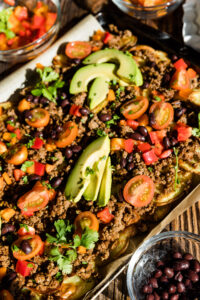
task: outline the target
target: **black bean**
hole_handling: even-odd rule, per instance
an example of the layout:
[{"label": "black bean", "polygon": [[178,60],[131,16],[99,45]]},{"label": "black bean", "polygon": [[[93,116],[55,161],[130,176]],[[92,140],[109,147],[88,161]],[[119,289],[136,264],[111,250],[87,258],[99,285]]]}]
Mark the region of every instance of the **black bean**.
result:
[{"label": "black bean", "polygon": [[160,300],[160,296],[154,291],[153,296],[154,294],[154,300]]},{"label": "black bean", "polygon": [[38,104],[40,101],[40,97],[34,97],[32,101],[34,104]]},{"label": "black bean", "polygon": [[162,295],[161,295],[163,300],[168,300],[169,298],[169,294],[168,293],[164,291],[163,293],[162,291]]},{"label": "black bean", "polygon": [[74,153],[77,153],[81,151],[82,149],[83,148],[79,145],[76,145],[71,148]]},{"label": "black bean", "polygon": [[158,288],[158,283],[156,278],[153,277],[149,279],[149,284],[154,288]]},{"label": "black bean", "polygon": [[138,126],[137,131],[139,131],[139,133],[143,135],[145,138],[148,134],[148,131],[146,127],[144,126]]},{"label": "black bean", "polygon": [[153,145],[151,138],[149,134],[149,132],[146,138],[147,142],[151,145]]},{"label": "black bean", "polygon": [[184,254],[183,258],[186,260],[190,260],[189,261],[194,259],[193,255],[189,253],[185,253],[187,254]]},{"label": "black bean", "polygon": [[6,274],[3,278],[1,283],[4,288],[7,287],[9,287],[13,280],[16,278],[17,274],[16,272],[12,271],[10,271],[10,272]]},{"label": "black bean", "polygon": [[49,100],[45,97],[41,97],[39,101],[40,103],[40,104],[44,105],[49,103]]},{"label": "black bean", "polygon": [[41,176],[35,174],[31,174],[29,178],[31,182],[32,181],[40,181],[41,180]]},{"label": "black bean", "polygon": [[52,179],[51,182],[51,186],[54,188],[58,188],[62,182],[63,179],[59,177],[56,177]]},{"label": "black bean", "polygon": [[136,140],[144,142],[145,141],[145,137],[140,134],[141,133],[135,132],[131,134],[131,138]]},{"label": "black bean", "polygon": [[121,161],[121,167],[124,168],[126,167],[127,163],[127,159],[126,158],[122,158]]},{"label": "black bean", "polygon": [[177,285],[177,289],[178,293],[184,293],[186,289],[184,284],[181,282],[180,281]]},{"label": "black bean", "polygon": [[178,134],[177,130],[173,130],[171,134],[173,137],[177,139]]},{"label": "black bean", "polygon": [[172,268],[166,267],[164,270],[164,272],[168,279],[169,278],[173,278],[174,274],[174,270]]},{"label": "black bean", "polygon": [[133,161],[133,154],[131,152],[129,155],[128,153],[127,159],[129,163]]},{"label": "black bean", "polygon": [[134,163],[129,163],[127,166],[127,170],[130,171],[134,168]]},{"label": "black bean", "polygon": [[190,265],[189,262],[190,261],[184,260],[178,260],[180,261],[175,261],[174,266],[174,270],[176,271],[180,271],[188,269]]},{"label": "black bean", "polygon": [[153,112],[149,114],[149,125],[151,126],[155,125],[156,121],[155,115]]},{"label": "black bean", "polygon": [[153,290],[151,285],[147,285],[147,284],[143,286],[143,293],[147,294],[151,294]]},{"label": "black bean", "polygon": [[73,152],[70,148],[66,148],[65,153],[66,158],[69,159],[73,156]]},{"label": "black bean", "polygon": [[146,300],[155,300],[155,299],[154,295],[151,294],[146,296]]},{"label": "black bean", "polygon": [[179,299],[179,295],[177,294],[173,294],[175,295],[170,296],[170,300],[178,300]]},{"label": "black bean", "polygon": [[168,73],[164,75],[163,80],[164,83],[168,83],[169,82],[171,78],[170,73],[169,75]]},{"label": "black bean", "polygon": [[170,284],[168,289],[168,293],[171,294],[175,294],[175,293],[177,289],[175,285],[174,284]]},{"label": "black bean", "polygon": [[175,275],[174,279],[179,282],[181,282],[183,279],[183,274],[182,276],[181,272],[179,272]]},{"label": "black bean", "polygon": [[156,270],[154,274],[155,279],[156,278],[160,278],[162,275],[162,271],[160,270]]},{"label": "black bean", "polygon": [[194,259],[194,261],[193,259],[190,263],[191,267],[192,270],[198,273],[199,271],[200,273],[200,265],[199,261],[198,261]]},{"label": "black bean", "polygon": [[164,262],[162,261],[158,261],[156,264],[157,267],[160,268],[158,267],[164,266]]},{"label": "black bean", "polygon": [[195,282],[199,281],[199,276],[195,271],[189,270],[188,271],[187,275],[189,279],[193,282]]},{"label": "black bean", "polygon": [[160,278],[160,282],[163,283],[168,283],[168,278],[165,276],[161,276]]},{"label": "black bean", "polygon": [[[173,258],[176,259],[181,259],[182,258],[182,254],[180,252],[176,252],[173,254]],[[163,138],[163,140],[164,140],[164,139]]]},{"label": "black bean", "polygon": [[44,135],[45,134],[41,131],[37,131],[35,132],[34,133],[34,137],[43,137]]},{"label": "black bean", "polygon": [[30,120],[31,118],[32,120],[32,112],[29,110],[25,110],[24,113],[25,118]]},{"label": "black bean", "polygon": [[1,234],[2,235],[4,235],[10,232],[14,232],[15,230],[15,226],[11,224],[5,223],[7,224],[2,225]]},{"label": "black bean", "polygon": [[27,101],[32,102],[34,97],[31,93],[30,96],[29,94],[26,98]]},{"label": "black bean", "polygon": [[112,119],[112,116],[109,114],[100,114],[99,119],[103,122],[104,122],[108,121]]},{"label": "black bean", "polygon": [[169,149],[171,146],[170,141],[168,137],[164,137],[163,140],[163,144],[165,149]]},{"label": "black bean", "polygon": [[171,137],[173,138],[170,138],[170,143],[173,148],[176,144],[177,146],[178,141],[175,137]]},{"label": "black bean", "polygon": [[184,282],[185,286],[187,287],[191,287],[191,281],[188,277]]},{"label": "black bean", "polygon": [[118,198],[120,202],[124,202],[123,192],[121,188],[118,193]]},{"label": "black bean", "polygon": [[7,119],[7,121],[9,121],[13,123],[15,120],[16,119],[12,116],[9,116]]},{"label": "black bean", "polygon": [[50,133],[50,135],[52,139],[56,139],[57,138],[57,134],[56,130],[51,130]]},{"label": "black bean", "polygon": [[145,81],[142,86],[142,89],[147,89],[149,87],[149,83]]},{"label": "black bean", "polygon": [[66,99],[61,102],[61,107],[64,108],[69,105],[69,101]]},{"label": "black bean", "polygon": [[150,65],[150,67],[154,68],[156,66],[156,62],[151,62]]},{"label": "black bean", "polygon": [[90,112],[87,108],[83,107],[79,109],[79,113],[80,112],[82,116],[87,116]]},{"label": "black bean", "polygon": [[173,54],[171,60],[174,61],[178,60],[178,56],[175,54]]},{"label": "black bean", "polygon": [[186,108],[176,108],[175,111],[175,117],[179,118],[186,112]]},{"label": "black bean", "polygon": [[63,127],[59,125],[56,127],[56,132],[59,133],[63,131]]},{"label": "black bean", "polygon": [[21,250],[26,254],[27,254],[31,253],[32,249],[32,248],[28,240],[23,240],[20,245]]}]

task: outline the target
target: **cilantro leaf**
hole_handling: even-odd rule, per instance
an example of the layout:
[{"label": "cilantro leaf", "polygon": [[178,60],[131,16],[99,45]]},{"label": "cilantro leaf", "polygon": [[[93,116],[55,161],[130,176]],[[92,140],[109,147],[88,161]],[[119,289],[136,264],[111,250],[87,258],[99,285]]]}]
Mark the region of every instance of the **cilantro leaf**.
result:
[{"label": "cilantro leaf", "polygon": [[0,12],[0,32],[5,34],[7,38],[7,39],[11,39],[15,37],[15,33],[11,30],[11,26],[12,26],[9,21],[9,18],[13,11],[13,8],[9,8],[5,9],[1,11]]},{"label": "cilantro leaf", "polygon": [[98,129],[96,132],[98,136],[106,136],[106,132],[101,129]]},{"label": "cilantro leaf", "polygon": [[47,241],[50,243],[57,243],[57,244],[61,243],[65,243],[69,242],[68,239],[70,234],[72,233],[73,225],[70,225],[69,222],[65,222],[65,221],[61,219],[56,221],[55,220],[54,225],[55,227],[57,232],[56,237],[54,237],[48,234],[46,234],[47,236]]},{"label": "cilantro leaf", "polygon": [[76,248],[80,246],[81,244],[81,240],[79,236],[80,235],[75,235],[73,241],[73,247]]},{"label": "cilantro leaf", "polygon": [[23,172],[26,172],[27,168],[32,166],[34,163],[33,161],[26,161],[22,164],[21,169]]},{"label": "cilantro leaf", "polygon": [[70,261],[70,262],[74,262],[76,260],[77,256],[77,252],[75,250],[71,249],[67,251],[66,254],[68,258]]},{"label": "cilantro leaf", "polygon": [[87,227],[81,237],[81,245],[88,249],[93,249],[95,245],[95,242],[97,242],[99,238],[99,236],[98,232],[88,228],[89,227]]}]

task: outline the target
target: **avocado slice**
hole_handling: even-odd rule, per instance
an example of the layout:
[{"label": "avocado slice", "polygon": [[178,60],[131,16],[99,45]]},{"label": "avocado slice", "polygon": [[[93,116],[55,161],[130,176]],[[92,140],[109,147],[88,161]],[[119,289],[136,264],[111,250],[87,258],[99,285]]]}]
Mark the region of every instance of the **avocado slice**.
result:
[{"label": "avocado slice", "polygon": [[103,77],[99,77],[95,79],[92,84],[88,94],[88,105],[91,110],[92,110],[102,102],[106,99],[106,97],[109,91],[109,85],[108,80]]},{"label": "avocado slice", "polygon": [[99,64],[107,62],[117,62],[119,66],[116,72],[117,75],[123,80],[124,80],[130,84],[134,84],[138,86],[140,86],[143,84],[143,80],[141,72],[132,56],[126,54],[119,50],[115,49],[105,49],[93,53],[88,56],[88,57],[84,59],[83,64],[89,65],[90,64]]},{"label": "avocado slice", "polygon": [[100,189],[97,202],[98,206],[102,207],[105,206],[106,206],[110,199],[111,193],[112,175],[111,161],[110,157],[108,157],[106,163],[106,165],[104,171],[103,177],[101,183]]},{"label": "avocado slice", "polygon": [[107,157],[109,153],[110,149],[110,141],[108,136],[104,136],[97,139],[88,145],[83,152],[76,163],[68,178],[65,189],[65,196],[67,200],[71,200],[75,202],[78,202],[87,188],[91,181],[91,176],[93,173],[93,169],[95,165],[101,158],[105,156]]},{"label": "avocado slice", "polygon": [[[115,68],[116,68],[115,64],[103,63],[105,64],[93,64],[80,68],[74,75],[71,81],[70,86],[70,93],[73,94],[77,94],[83,92],[87,92],[88,90],[88,84],[93,80],[98,77],[103,77],[108,83],[110,80],[114,80],[119,81],[119,79],[114,73]],[[120,81],[123,85],[127,85],[127,84]]]}]

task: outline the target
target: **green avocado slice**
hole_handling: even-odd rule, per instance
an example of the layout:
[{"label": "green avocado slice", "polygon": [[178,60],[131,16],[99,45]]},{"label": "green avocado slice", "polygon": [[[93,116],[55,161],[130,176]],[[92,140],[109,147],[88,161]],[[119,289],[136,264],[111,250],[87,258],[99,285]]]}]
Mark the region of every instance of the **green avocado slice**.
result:
[{"label": "green avocado slice", "polygon": [[93,109],[106,99],[106,97],[109,91],[109,84],[108,80],[103,77],[99,77],[95,79],[92,84],[88,94],[88,105],[91,110]]},{"label": "green avocado slice", "polygon": [[119,66],[117,70],[116,69],[116,74],[123,80],[129,83],[130,84],[134,84],[138,86],[140,86],[143,84],[143,80],[141,72],[132,56],[126,54],[119,50],[115,49],[105,49],[93,53],[88,56],[88,57],[84,59],[83,64],[89,65],[92,64],[100,64],[108,62],[113,62],[118,64]]},{"label": "green avocado slice", "polygon": [[110,157],[108,157],[106,163],[106,165],[104,171],[103,177],[102,179],[100,188],[97,202],[98,206],[102,207],[105,206],[106,206],[110,199],[111,194],[112,176],[111,160]]},{"label": "green avocado slice", "polygon": [[98,138],[87,146],[79,158],[71,172],[68,178],[65,189],[65,197],[70,200],[74,202],[78,202],[81,198],[91,181],[91,176],[93,173],[93,168],[98,161],[103,157],[109,155],[110,149],[110,141],[108,136],[103,136]]}]

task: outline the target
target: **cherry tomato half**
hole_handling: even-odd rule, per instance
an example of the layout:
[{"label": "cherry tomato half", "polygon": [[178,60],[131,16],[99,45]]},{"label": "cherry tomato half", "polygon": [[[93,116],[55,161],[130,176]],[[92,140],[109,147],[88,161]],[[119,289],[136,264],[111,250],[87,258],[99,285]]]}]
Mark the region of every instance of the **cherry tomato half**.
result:
[{"label": "cherry tomato half", "polygon": [[170,83],[170,87],[176,90],[180,90],[189,89],[190,87],[190,79],[188,73],[185,69],[178,69],[180,70],[176,70],[176,71],[172,77]]},{"label": "cherry tomato half", "polygon": [[18,165],[22,164],[23,163],[27,160],[28,154],[27,146],[18,144],[19,145],[15,145],[9,148],[6,158],[6,162],[11,164]]},{"label": "cherry tomato half", "polygon": [[45,207],[48,204],[49,200],[49,194],[48,189],[44,186],[38,181],[33,187],[32,190],[29,191],[20,197],[17,203],[17,206],[23,211],[21,212],[32,213],[39,210],[40,210]]},{"label": "cherry tomato half", "polygon": [[48,125],[50,118],[49,112],[42,108],[36,108],[30,111],[31,118],[30,119],[26,118],[25,120],[28,125],[32,127],[37,128],[44,127]]},{"label": "cherry tomato half", "polygon": [[65,53],[69,58],[74,59],[82,59],[89,55],[91,53],[92,49],[90,43],[82,41],[77,41],[73,42],[69,42],[66,46]]},{"label": "cherry tomato half", "polygon": [[127,119],[136,119],[142,116],[146,111],[149,105],[149,102],[147,98],[142,96],[140,96],[135,99],[127,102],[122,106],[120,111],[124,116]]},{"label": "cherry tomato half", "polygon": [[58,138],[59,139],[55,141],[56,146],[60,148],[64,148],[72,143],[75,139],[78,134],[78,128],[75,122],[69,121],[71,122],[68,122],[63,125],[63,129],[61,133],[59,134]]},{"label": "cherry tomato half", "polygon": [[134,177],[128,181],[124,188],[123,195],[125,200],[130,204],[136,207],[140,207],[147,206],[152,200],[154,195],[154,191],[155,189],[154,184],[151,178],[145,175],[139,175]]},{"label": "cherry tomato half", "polygon": [[171,104],[167,102],[164,102],[160,101],[162,102],[157,102],[153,104],[150,108],[150,113],[154,113],[155,117],[155,124],[152,125],[153,128],[159,130],[169,127],[167,126],[173,121],[174,115],[174,110]]},{"label": "cherry tomato half", "polygon": [[86,212],[81,212],[76,218],[74,223],[75,225],[75,233],[79,235],[81,235],[85,228],[87,227],[92,230],[97,231],[99,230],[99,222],[95,215],[89,211],[84,211]]},{"label": "cherry tomato half", "polygon": [[[30,235],[30,234],[19,238],[12,244],[13,254],[13,255],[16,259],[24,261],[25,260],[29,260],[35,256],[38,255],[41,250],[43,246],[43,242],[41,239],[39,235]],[[31,252],[27,254],[20,249],[21,242],[27,239],[32,249],[32,251]]]},{"label": "cherry tomato half", "polygon": [[21,226],[17,233],[19,236],[30,235],[35,235],[35,229],[32,227],[25,224],[24,223],[22,227],[20,223],[20,225]]}]

